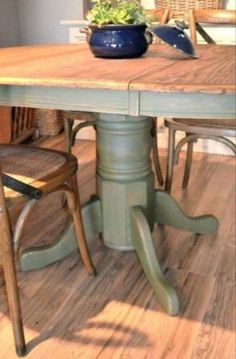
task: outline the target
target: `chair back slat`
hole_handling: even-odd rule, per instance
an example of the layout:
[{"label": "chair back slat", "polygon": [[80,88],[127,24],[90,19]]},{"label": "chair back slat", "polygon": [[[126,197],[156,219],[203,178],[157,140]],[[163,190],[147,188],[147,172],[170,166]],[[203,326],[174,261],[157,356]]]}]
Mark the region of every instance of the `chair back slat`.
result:
[{"label": "chair back slat", "polygon": [[193,9],[189,11],[189,19],[190,35],[193,42],[195,45],[197,42],[197,32],[202,36],[207,43],[211,44],[215,42],[207,33],[201,26],[201,24],[220,25],[236,25],[236,10],[221,10],[199,9]]},{"label": "chair back slat", "polygon": [[29,108],[2,106],[0,109],[0,117],[3,124],[0,130],[0,143],[20,143],[29,137],[33,136],[35,134],[37,127],[37,114],[36,109]]},{"label": "chair back slat", "polygon": [[175,12],[183,13],[189,10],[190,9],[223,9],[224,5],[224,0],[157,0],[156,2],[156,6],[160,8],[170,8]]},{"label": "chair back slat", "polygon": [[159,22],[160,24],[164,24],[168,22],[169,18],[169,15],[170,11],[167,7],[166,9],[146,9],[145,12],[148,16],[152,22]]},{"label": "chair back slat", "polygon": [[12,109],[12,142],[16,143],[15,141],[19,142],[19,138],[24,137],[25,137],[27,133],[32,132],[36,127],[37,120],[36,117],[36,109],[26,108],[21,108],[17,107]]},{"label": "chair back slat", "polygon": [[218,25],[225,24],[229,24],[233,25],[236,24],[236,14],[235,10],[220,10],[200,9],[194,9],[193,11],[196,23],[197,22],[211,24],[220,24]]},{"label": "chair back slat", "polygon": [[11,119],[12,117],[11,112],[11,108],[8,106],[1,106],[0,109],[1,126],[0,131],[0,143],[8,143],[11,141],[12,133],[12,124]]}]

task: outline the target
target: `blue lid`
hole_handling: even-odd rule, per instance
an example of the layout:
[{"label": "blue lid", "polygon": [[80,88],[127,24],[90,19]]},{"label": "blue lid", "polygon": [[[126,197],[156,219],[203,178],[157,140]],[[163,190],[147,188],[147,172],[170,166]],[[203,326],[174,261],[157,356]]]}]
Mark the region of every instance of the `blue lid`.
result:
[{"label": "blue lid", "polygon": [[194,46],[191,41],[188,35],[184,32],[183,27],[178,22],[175,26],[170,25],[166,25],[152,26],[150,29],[153,33],[163,41],[168,44],[187,55],[194,58],[199,58],[199,57]]}]

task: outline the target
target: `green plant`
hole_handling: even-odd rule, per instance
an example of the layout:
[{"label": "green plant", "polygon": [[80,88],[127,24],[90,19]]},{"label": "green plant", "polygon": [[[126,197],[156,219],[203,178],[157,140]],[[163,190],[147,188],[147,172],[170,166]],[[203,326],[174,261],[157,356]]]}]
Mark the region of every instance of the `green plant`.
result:
[{"label": "green plant", "polygon": [[87,18],[91,24],[95,24],[99,26],[110,24],[142,24],[147,23],[147,18],[144,9],[137,0],[117,0],[114,6],[110,0],[92,0],[94,4],[92,8],[88,14]]}]

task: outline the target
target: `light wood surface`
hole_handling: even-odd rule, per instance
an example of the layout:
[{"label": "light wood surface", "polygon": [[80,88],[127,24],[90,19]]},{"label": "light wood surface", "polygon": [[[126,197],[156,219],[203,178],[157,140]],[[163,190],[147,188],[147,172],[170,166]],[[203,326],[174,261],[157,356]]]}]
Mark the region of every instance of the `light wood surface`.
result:
[{"label": "light wood surface", "polygon": [[[198,236],[166,227],[156,228],[153,234],[154,244],[165,273],[181,294],[182,312],[180,317],[170,317],[162,311],[145,277],[134,253],[118,252],[104,247],[98,238],[94,238],[89,244],[99,275],[95,278],[88,278],[76,253],[57,263],[41,270],[25,273],[18,272],[22,307],[29,352],[27,358],[38,359],[46,358],[69,359],[121,358],[138,359],[146,358],[153,359],[235,359],[235,335],[234,307],[235,299],[234,285],[235,277],[235,206],[234,159],[226,156],[208,156],[197,153],[192,170],[193,186],[184,191],[180,190],[181,174],[183,170],[184,160],[182,156],[176,170],[173,194],[183,207],[193,215],[206,211],[214,213],[220,219],[220,227],[216,236],[210,235]],[[24,234],[23,245],[28,246],[50,241],[51,234],[60,231],[66,218],[66,211],[60,207],[61,196],[54,195],[36,209]],[[79,160],[80,167],[79,178],[82,203],[95,191],[95,148],[93,142],[77,142],[73,150]],[[0,359],[15,359],[10,320],[6,308],[3,288],[0,287]],[[44,141],[38,145],[63,149],[62,135]],[[161,152],[161,165],[165,166],[166,152]],[[14,221],[14,212],[10,213]]]},{"label": "light wood surface", "polygon": [[166,45],[152,45],[143,58],[133,59],[115,60],[94,58],[86,44],[57,45],[22,47],[16,48],[0,49],[0,84],[55,86],[104,89],[125,90],[125,89],[155,91],[212,92],[235,92],[234,77],[235,50],[234,46],[220,46],[214,49],[210,46],[198,47],[200,59],[191,60]]},{"label": "light wood surface", "polygon": [[86,44],[76,44],[72,45],[46,45],[0,49],[0,105],[18,106],[70,110],[139,116],[154,116],[191,118],[235,118],[235,87],[234,83],[235,59],[235,46],[200,46],[198,50],[200,54],[200,59],[194,60],[187,59],[184,55],[165,45],[153,45],[143,57],[135,59],[121,60],[99,59],[93,57]]},{"label": "light wood surface", "polygon": [[[175,61],[170,65],[160,71],[154,71],[140,77],[131,83],[130,89],[134,90],[138,90],[171,92],[176,91],[180,92],[215,93],[235,92],[235,46],[224,46],[198,45],[197,48],[200,58],[195,60],[183,59],[182,55],[178,55],[183,60]],[[171,52],[173,59],[177,56],[172,49],[165,52],[163,46],[163,51],[161,54],[161,46],[160,48],[159,56],[167,56],[168,51]]]}]

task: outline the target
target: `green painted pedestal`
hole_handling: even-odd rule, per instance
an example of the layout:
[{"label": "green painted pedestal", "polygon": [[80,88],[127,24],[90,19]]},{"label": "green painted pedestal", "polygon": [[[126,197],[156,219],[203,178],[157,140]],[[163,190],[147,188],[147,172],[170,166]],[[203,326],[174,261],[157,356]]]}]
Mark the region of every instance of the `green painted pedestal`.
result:
[{"label": "green painted pedestal", "polygon": [[100,119],[97,122],[97,127],[98,165],[97,169],[98,179],[98,193],[101,199],[102,221],[102,232],[104,244],[112,248],[123,250],[129,250],[134,249],[131,233],[131,225],[130,208],[138,205],[144,208],[150,227],[152,227],[154,222],[154,203],[155,199],[154,178],[151,168],[150,152],[151,150],[151,120],[146,118],[140,118],[127,116],[109,115],[100,115]]},{"label": "green painted pedestal", "polygon": [[[97,132],[97,150],[98,158],[97,169],[98,191],[99,198],[93,198],[82,210],[87,238],[102,232],[104,244],[109,247],[121,250],[135,250],[138,256],[145,273],[160,303],[169,315],[176,315],[179,310],[179,302],[175,291],[170,285],[162,272],[152,243],[151,232],[155,222],[169,225],[197,233],[205,233],[215,231],[219,224],[215,217],[208,215],[193,218],[185,215],[171,196],[163,191],[155,191],[153,174],[151,168],[150,154],[151,146],[151,119],[144,117],[135,117],[123,115],[116,115],[100,114],[96,124]],[[22,254],[21,263],[23,269],[27,270],[41,267],[62,258],[76,248],[72,226],[69,227],[53,245],[38,249],[28,250]]]}]

